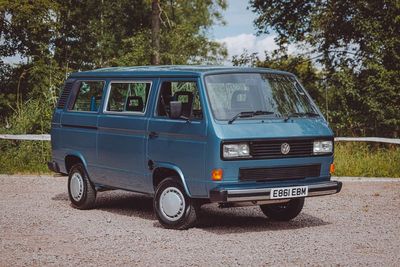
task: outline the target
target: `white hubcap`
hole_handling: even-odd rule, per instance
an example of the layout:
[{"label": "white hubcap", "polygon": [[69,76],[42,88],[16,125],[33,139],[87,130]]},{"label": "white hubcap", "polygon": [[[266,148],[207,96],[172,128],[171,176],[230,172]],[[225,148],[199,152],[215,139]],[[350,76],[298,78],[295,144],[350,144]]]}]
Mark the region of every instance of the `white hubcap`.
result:
[{"label": "white hubcap", "polygon": [[178,189],[174,187],[167,187],[162,193],[160,197],[160,209],[165,218],[171,221],[176,221],[178,220],[183,216],[185,207],[185,200],[183,195],[181,191]]},{"label": "white hubcap", "polygon": [[77,172],[72,175],[70,183],[70,190],[72,198],[76,201],[80,201],[83,195],[83,187],[84,189],[83,183],[83,179],[81,175],[81,174]]}]

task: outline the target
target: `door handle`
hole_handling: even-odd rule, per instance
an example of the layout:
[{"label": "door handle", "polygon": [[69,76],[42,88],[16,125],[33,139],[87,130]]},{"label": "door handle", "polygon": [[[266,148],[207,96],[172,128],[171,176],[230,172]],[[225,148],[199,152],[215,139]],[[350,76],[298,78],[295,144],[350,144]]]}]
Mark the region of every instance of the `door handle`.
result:
[{"label": "door handle", "polygon": [[157,133],[153,131],[152,130],[149,134],[149,138],[157,138],[158,137],[158,133]]}]

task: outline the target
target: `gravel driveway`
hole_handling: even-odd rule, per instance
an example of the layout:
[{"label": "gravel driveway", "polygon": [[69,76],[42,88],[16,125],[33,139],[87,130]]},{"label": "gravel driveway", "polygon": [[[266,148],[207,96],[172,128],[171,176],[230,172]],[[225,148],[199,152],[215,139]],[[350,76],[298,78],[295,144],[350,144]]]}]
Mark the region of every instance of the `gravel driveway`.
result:
[{"label": "gravel driveway", "polygon": [[361,265],[400,266],[400,180],[370,181],[353,181],[345,180],[342,192],[337,195],[307,199],[302,213],[293,221],[284,223],[271,221],[265,218],[258,207],[224,209],[220,209],[215,206],[204,206],[200,223],[196,228],[183,231],[168,230],[161,228],[152,212],[152,199],[137,194],[120,191],[103,192],[98,195],[97,209],[88,211],[75,210],[70,206],[66,190],[66,177],[34,176],[14,176],[0,175],[0,266],[27,265],[31,266],[54,265],[82,266],[95,265],[143,265],[147,266],[162,265],[193,265],[197,266],[230,265]]}]

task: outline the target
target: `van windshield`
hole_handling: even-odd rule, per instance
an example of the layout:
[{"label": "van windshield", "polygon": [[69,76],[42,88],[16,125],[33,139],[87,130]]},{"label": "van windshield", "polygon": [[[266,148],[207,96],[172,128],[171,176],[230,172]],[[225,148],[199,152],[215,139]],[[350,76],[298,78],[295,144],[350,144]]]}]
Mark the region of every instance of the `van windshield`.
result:
[{"label": "van windshield", "polygon": [[[214,116],[218,120],[232,120],[233,117],[243,117],[239,114],[247,114],[284,117],[285,116],[311,115],[319,116],[302,88],[295,78],[289,75],[277,74],[251,73],[241,73],[239,74],[226,74],[210,75],[205,77],[206,86],[209,99]],[[245,117],[255,117],[253,116],[242,116]]]}]

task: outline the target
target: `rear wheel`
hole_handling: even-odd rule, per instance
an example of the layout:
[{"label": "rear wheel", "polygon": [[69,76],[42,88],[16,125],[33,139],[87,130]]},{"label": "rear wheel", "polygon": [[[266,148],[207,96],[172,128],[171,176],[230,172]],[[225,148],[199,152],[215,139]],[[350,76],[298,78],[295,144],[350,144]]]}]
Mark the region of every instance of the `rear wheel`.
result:
[{"label": "rear wheel", "polygon": [[74,207],[80,209],[90,209],[94,207],[96,198],[96,191],[94,187],[88,178],[88,176],[84,167],[81,163],[73,165],[69,172],[68,187],[69,198],[73,206]]},{"label": "rear wheel", "polygon": [[263,213],[269,218],[273,220],[280,221],[288,221],[296,217],[301,211],[304,205],[304,198],[294,198],[296,199],[291,199],[289,202],[285,203],[270,204],[260,205],[260,207]]},{"label": "rear wheel", "polygon": [[193,226],[197,220],[198,208],[192,199],[187,196],[181,184],[173,177],[164,180],[157,186],[153,204],[154,210],[161,225],[166,228],[173,229],[178,229],[180,230],[189,228]]}]

